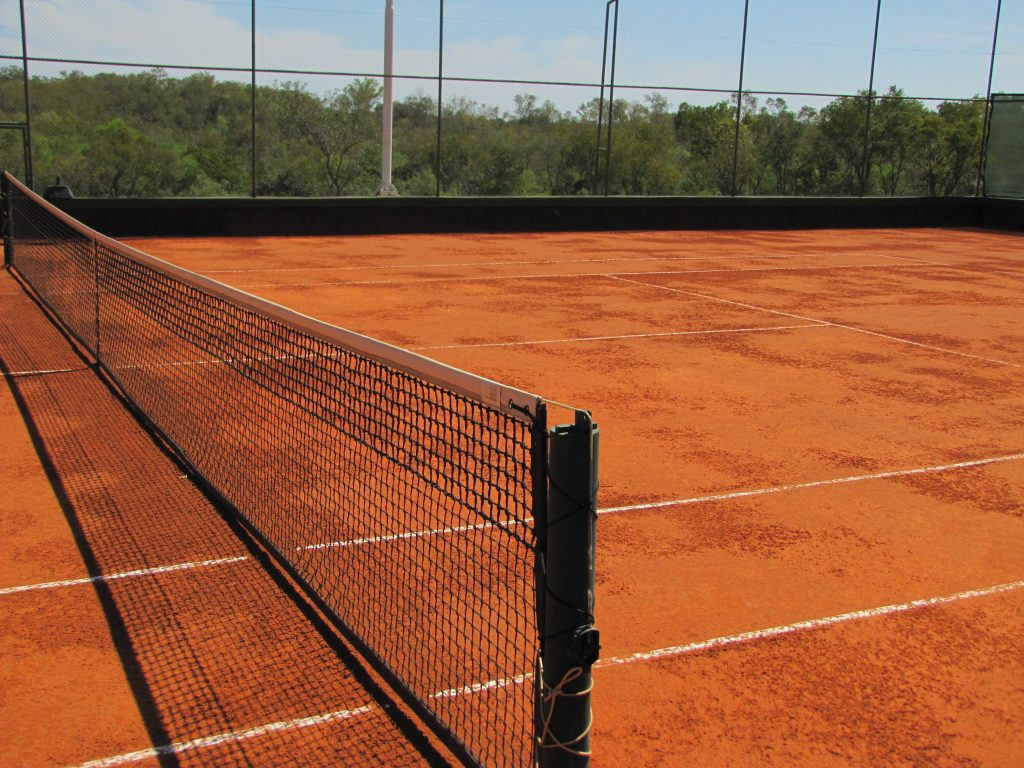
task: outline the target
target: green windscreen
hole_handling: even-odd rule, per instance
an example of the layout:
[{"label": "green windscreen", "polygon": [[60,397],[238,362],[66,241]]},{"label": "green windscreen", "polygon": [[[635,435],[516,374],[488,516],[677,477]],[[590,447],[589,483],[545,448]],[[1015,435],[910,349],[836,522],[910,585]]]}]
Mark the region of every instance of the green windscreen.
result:
[{"label": "green windscreen", "polygon": [[1024,199],[1024,94],[994,94],[992,98],[990,131],[986,148],[985,175],[985,196]]}]

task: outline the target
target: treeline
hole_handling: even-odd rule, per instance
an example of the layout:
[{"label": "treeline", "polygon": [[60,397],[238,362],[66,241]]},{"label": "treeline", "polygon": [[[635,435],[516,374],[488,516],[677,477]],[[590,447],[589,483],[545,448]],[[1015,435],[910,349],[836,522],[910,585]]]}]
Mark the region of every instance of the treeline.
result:
[{"label": "treeline", "polygon": [[[710,106],[672,105],[661,95],[651,94],[638,101],[617,99],[612,108],[613,131],[611,152],[597,150],[598,100],[593,100],[568,113],[531,95],[518,95],[510,113],[457,96],[444,103],[439,187],[447,195],[577,195],[608,192],[617,195],[973,195],[979,169],[985,105],[979,102],[943,102],[933,110],[894,87],[871,100],[871,133],[865,138],[867,94],[833,100],[820,110],[804,108],[794,112],[782,98],[761,101],[746,93],[737,134],[735,98]],[[250,87],[204,74],[175,79],[158,70],[135,74],[69,74],[31,80],[33,163],[37,187],[61,176],[79,196],[195,196],[248,195],[251,190],[252,115]],[[287,82],[258,88],[256,98],[256,193],[271,196],[340,196],[373,194],[379,184],[381,87],[375,79],[359,79],[325,95],[311,93],[303,84]],[[437,188],[437,102],[422,93],[395,102],[394,182],[403,195],[434,195]],[[23,116],[23,83],[19,68],[0,69],[0,121],[18,122]],[[20,132],[0,130],[0,162],[17,174],[24,172]]]}]

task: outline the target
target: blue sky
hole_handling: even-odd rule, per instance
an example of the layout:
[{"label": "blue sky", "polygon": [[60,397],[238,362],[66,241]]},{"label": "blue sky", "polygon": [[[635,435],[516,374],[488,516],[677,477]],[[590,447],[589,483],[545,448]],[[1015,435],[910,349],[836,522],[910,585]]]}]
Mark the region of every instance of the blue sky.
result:
[{"label": "blue sky", "polygon": [[[25,0],[31,56],[207,66],[248,67],[250,0]],[[595,83],[600,77],[605,0],[445,0],[445,76]],[[752,90],[848,93],[867,87],[876,0],[751,0],[744,86]],[[738,83],[743,0],[620,0],[620,29],[616,81],[644,88],[619,93],[636,99],[661,87],[732,90]],[[881,90],[894,83],[915,96],[968,97],[985,92],[996,0],[883,0],[875,84]],[[375,73],[382,70],[383,0],[257,0],[258,67]],[[396,74],[437,76],[438,0],[396,0]],[[1024,91],[1024,0],[1004,0],[994,83],[995,91]],[[597,95],[594,87],[447,83],[446,96],[459,94],[506,109],[515,93],[532,92],[568,111]],[[17,0],[0,0],[0,54],[21,55]],[[261,81],[303,79],[316,92],[344,86],[346,79],[267,75]],[[723,95],[662,91],[672,105],[682,100],[705,104]],[[436,84],[406,79],[396,87],[399,97],[418,90],[436,95]],[[39,64],[32,71],[50,75],[72,66]],[[819,105],[827,100],[789,96],[789,103]]]}]

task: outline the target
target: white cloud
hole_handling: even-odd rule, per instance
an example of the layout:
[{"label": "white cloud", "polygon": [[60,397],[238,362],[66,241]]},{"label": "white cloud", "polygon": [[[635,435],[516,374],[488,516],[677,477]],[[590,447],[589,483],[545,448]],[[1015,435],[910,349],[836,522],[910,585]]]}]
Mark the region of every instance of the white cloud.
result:
[{"label": "white cloud", "polygon": [[26,4],[30,56],[175,64],[185,65],[200,62],[209,66],[246,66],[250,57],[248,28],[236,21],[217,13],[215,7],[196,3],[169,2],[162,0],[35,0]]},{"label": "white cloud", "polygon": [[[209,67],[249,67],[251,54],[249,26],[246,9],[184,0],[26,0],[30,57]],[[322,14],[318,19],[296,16],[294,20],[267,13],[256,29],[257,68],[364,73],[380,73],[383,68],[383,40],[374,46],[373,39],[382,32],[381,19],[366,13],[340,19]],[[599,40],[576,34],[532,40],[523,35],[477,34],[471,39],[449,39],[444,50],[446,76],[487,77],[503,79],[593,81],[599,77]],[[431,78],[437,74],[437,51],[430,43],[421,19],[399,19],[399,38],[425,45],[399,47],[395,53],[395,73]],[[20,55],[20,28],[17,16],[1,15],[0,51]],[[448,93],[474,91],[473,98],[507,108],[505,88],[447,85]],[[435,85],[427,80],[405,80],[396,85],[398,97],[420,90],[433,94]],[[33,63],[32,72],[51,75],[74,67],[92,71],[89,66]],[[555,98],[563,108],[571,109],[590,96],[555,91]],[[338,79],[310,78],[312,90],[327,90],[345,85]],[[326,28],[329,23],[349,28],[362,45],[351,46],[342,35]],[[266,74],[260,82],[306,78],[299,76]],[[539,91],[532,86],[517,86],[512,92]],[[247,73],[221,76],[248,79]]]}]

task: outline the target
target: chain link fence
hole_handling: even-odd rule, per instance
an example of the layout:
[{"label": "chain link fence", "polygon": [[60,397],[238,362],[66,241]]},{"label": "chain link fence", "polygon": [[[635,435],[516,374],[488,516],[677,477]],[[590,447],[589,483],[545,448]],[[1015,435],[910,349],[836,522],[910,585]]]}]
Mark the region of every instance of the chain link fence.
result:
[{"label": "chain link fence", "polygon": [[[798,0],[740,0],[719,4],[579,0],[556,4],[534,0],[445,5],[444,0],[397,0],[393,183],[405,196],[618,195],[970,195],[982,193],[982,171],[1000,173],[983,155],[993,84],[1010,86],[1024,74],[1024,9],[955,0],[941,20],[921,3],[820,4]],[[352,196],[373,194],[380,184],[384,2],[301,0],[9,0],[0,7],[0,163],[41,190],[59,177],[79,197],[217,196]],[[953,73],[941,79],[946,96],[932,92],[936,72]]]}]

